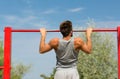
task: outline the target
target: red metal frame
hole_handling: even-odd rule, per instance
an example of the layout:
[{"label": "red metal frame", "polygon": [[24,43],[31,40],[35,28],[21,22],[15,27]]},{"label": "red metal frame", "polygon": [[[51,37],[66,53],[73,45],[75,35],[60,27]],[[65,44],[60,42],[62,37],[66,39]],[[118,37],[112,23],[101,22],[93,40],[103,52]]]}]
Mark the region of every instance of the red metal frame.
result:
[{"label": "red metal frame", "polygon": [[117,37],[118,41],[118,79],[120,79],[120,27],[119,25],[117,29],[118,39]]},{"label": "red metal frame", "polygon": [[[5,28],[4,32],[5,30],[4,37],[4,66],[0,66],[0,69],[3,69],[3,79],[10,79],[11,69],[11,48],[12,36],[12,32],[40,32],[40,30],[35,30],[31,29],[33,30],[30,30],[26,29],[28,30],[24,29],[15,29],[17,30],[10,28],[12,27],[5,27]],[[94,29],[93,32],[117,32],[118,36],[117,40],[118,38],[118,79],[120,79],[120,27],[119,25],[117,29]],[[74,32],[84,32],[87,30],[74,30]],[[59,30],[48,30],[50,31],[46,31],[49,32],[59,32]]]},{"label": "red metal frame", "polygon": [[11,27],[5,27],[5,31],[4,42],[4,64],[3,75],[3,79],[10,79],[11,67],[11,42],[12,38],[11,40],[12,32],[11,33],[12,29]]}]

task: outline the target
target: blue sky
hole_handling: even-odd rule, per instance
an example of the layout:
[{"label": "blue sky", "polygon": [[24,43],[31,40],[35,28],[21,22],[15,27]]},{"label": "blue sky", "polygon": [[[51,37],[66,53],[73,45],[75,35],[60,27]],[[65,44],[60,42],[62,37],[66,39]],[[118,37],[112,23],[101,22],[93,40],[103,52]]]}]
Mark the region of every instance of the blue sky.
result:
[{"label": "blue sky", "polygon": [[[120,0],[0,0],[0,39],[3,39],[4,35],[3,34],[3,30],[5,26],[10,26],[15,29],[40,29],[38,28],[44,27],[47,29],[58,29],[59,24],[63,21],[66,20],[71,20],[73,23],[73,28],[78,27],[86,27],[89,19],[93,19],[96,24],[96,28],[101,28],[105,27],[116,28],[119,24],[120,26],[120,4],[119,6]],[[17,64],[15,63],[31,64],[33,68],[30,70],[29,74],[25,75],[23,79],[40,79],[39,75],[42,73],[48,75],[52,70],[55,66],[55,55],[52,51],[44,55],[40,55],[38,52],[38,50],[40,35],[39,33],[13,33],[12,44],[12,63]],[[61,37],[59,33],[49,33],[46,41],[54,37]]]}]

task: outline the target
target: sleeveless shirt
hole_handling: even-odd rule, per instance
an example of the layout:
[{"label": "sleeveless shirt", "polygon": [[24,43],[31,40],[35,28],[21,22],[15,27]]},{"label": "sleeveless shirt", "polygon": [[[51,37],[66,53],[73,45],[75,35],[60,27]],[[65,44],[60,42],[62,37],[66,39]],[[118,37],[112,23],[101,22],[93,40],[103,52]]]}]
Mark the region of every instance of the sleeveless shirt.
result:
[{"label": "sleeveless shirt", "polygon": [[57,50],[55,50],[57,62],[56,65],[57,68],[66,68],[75,67],[77,63],[78,53],[78,51],[75,51],[74,46],[74,39],[72,38],[69,40],[59,39],[59,42]]}]

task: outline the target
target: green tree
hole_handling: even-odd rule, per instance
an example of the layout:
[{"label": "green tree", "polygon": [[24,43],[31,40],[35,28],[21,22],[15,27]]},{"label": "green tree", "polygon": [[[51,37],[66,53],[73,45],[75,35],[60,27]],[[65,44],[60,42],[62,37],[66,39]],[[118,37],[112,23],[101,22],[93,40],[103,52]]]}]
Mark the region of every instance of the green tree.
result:
[{"label": "green tree", "polygon": [[29,71],[30,67],[31,66],[26,66],[20,63],[21,64],[18,64],[14,66],[13,67],[11,73],[11,79],[22,79],[27,72]]},{"label": "green tree", "polygon": [[[103,32],[104,33],[100,33],[96,32],[98,33],[93,33],[92,36],[92,54],[86,54],[81,51],[80,50],[78,61],[78,70],[81,77],[81,79],[117,79],[117,74],[118,76],[117,70],[118,66],[117,68],[117,42],[116,37],[117,39],[116,33],[109,33],[111,32],[107,33]],[[87,24],[88,26],[92,26],[93,28],[96,27],[96,24],[93,19],[89,19]],[[85,38],[85,35],[83,33],[79,33],[77,34],[81,36],[79,37]]]},{"label": "green tree", "polygon": [[110,33],[95,33],[94,35],[93,33],[92,40],[93,45],[92,54],[86,54],[81,51],[79,55],[78,62],[78,70],[80,74],[81,78],[82,79],[117,79],[117,59],[116,52],[117,52],[115,48],[116,48],[115,40],[114,38],[114,34]]},{"label": "green tree", "polygon": [[[0,66],[3,66],[3,44],[1,40],[0,41]],[[3,71],[1,69],[0,71],[0,78],[2,78],[2,75]]]},{"label": "green tree", "polygon": [[54,79],[54,75],[55,75],[56,70],[55,67],[49,77],[44,74],[41,74],[40,77],[42,77],[44,79]]},{"label": "green tree", "polygon": [[[11,79],[22,79],[23,76],[27,73],[30,68],[30,66],[26,66],[22,64],[18,64],[12,67],[11,75]],[[1,39],[0,42],[0,66],[3,66],[3,45]],[[0,70],[0,79],[2,79],[3,71],[4,70]]]}]

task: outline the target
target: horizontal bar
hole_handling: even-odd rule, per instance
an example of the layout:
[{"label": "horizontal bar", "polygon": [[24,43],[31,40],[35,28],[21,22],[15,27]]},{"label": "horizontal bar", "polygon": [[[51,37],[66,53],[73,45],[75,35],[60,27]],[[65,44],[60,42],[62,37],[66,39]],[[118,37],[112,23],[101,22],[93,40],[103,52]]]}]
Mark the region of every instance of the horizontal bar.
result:
[{"label": "horizontal bar", "polygon": [[[93,29],[93,32],[117,32],[117,29]],[[86,32],[86,30],[75,30],[72,32]]]},{"label": "horizontal bar", "polygon": [[[40,32],[40,30],[32,29],[12,29],[12,32]],[[117,32],[117,29],[113,28],[115,29],[93,29],[93,32]],[[73,30],[73,32],[86,32],[86,30]],[[47,32],[61,32],[58,30],[47,30]]]},{"label": "horizontal bar", "polygon": [[[16,29],[12,30],[12,32],[40,32],[40,30],[34,29]],[[47,32],[59,32],[59,30],[47,30]]]}]

